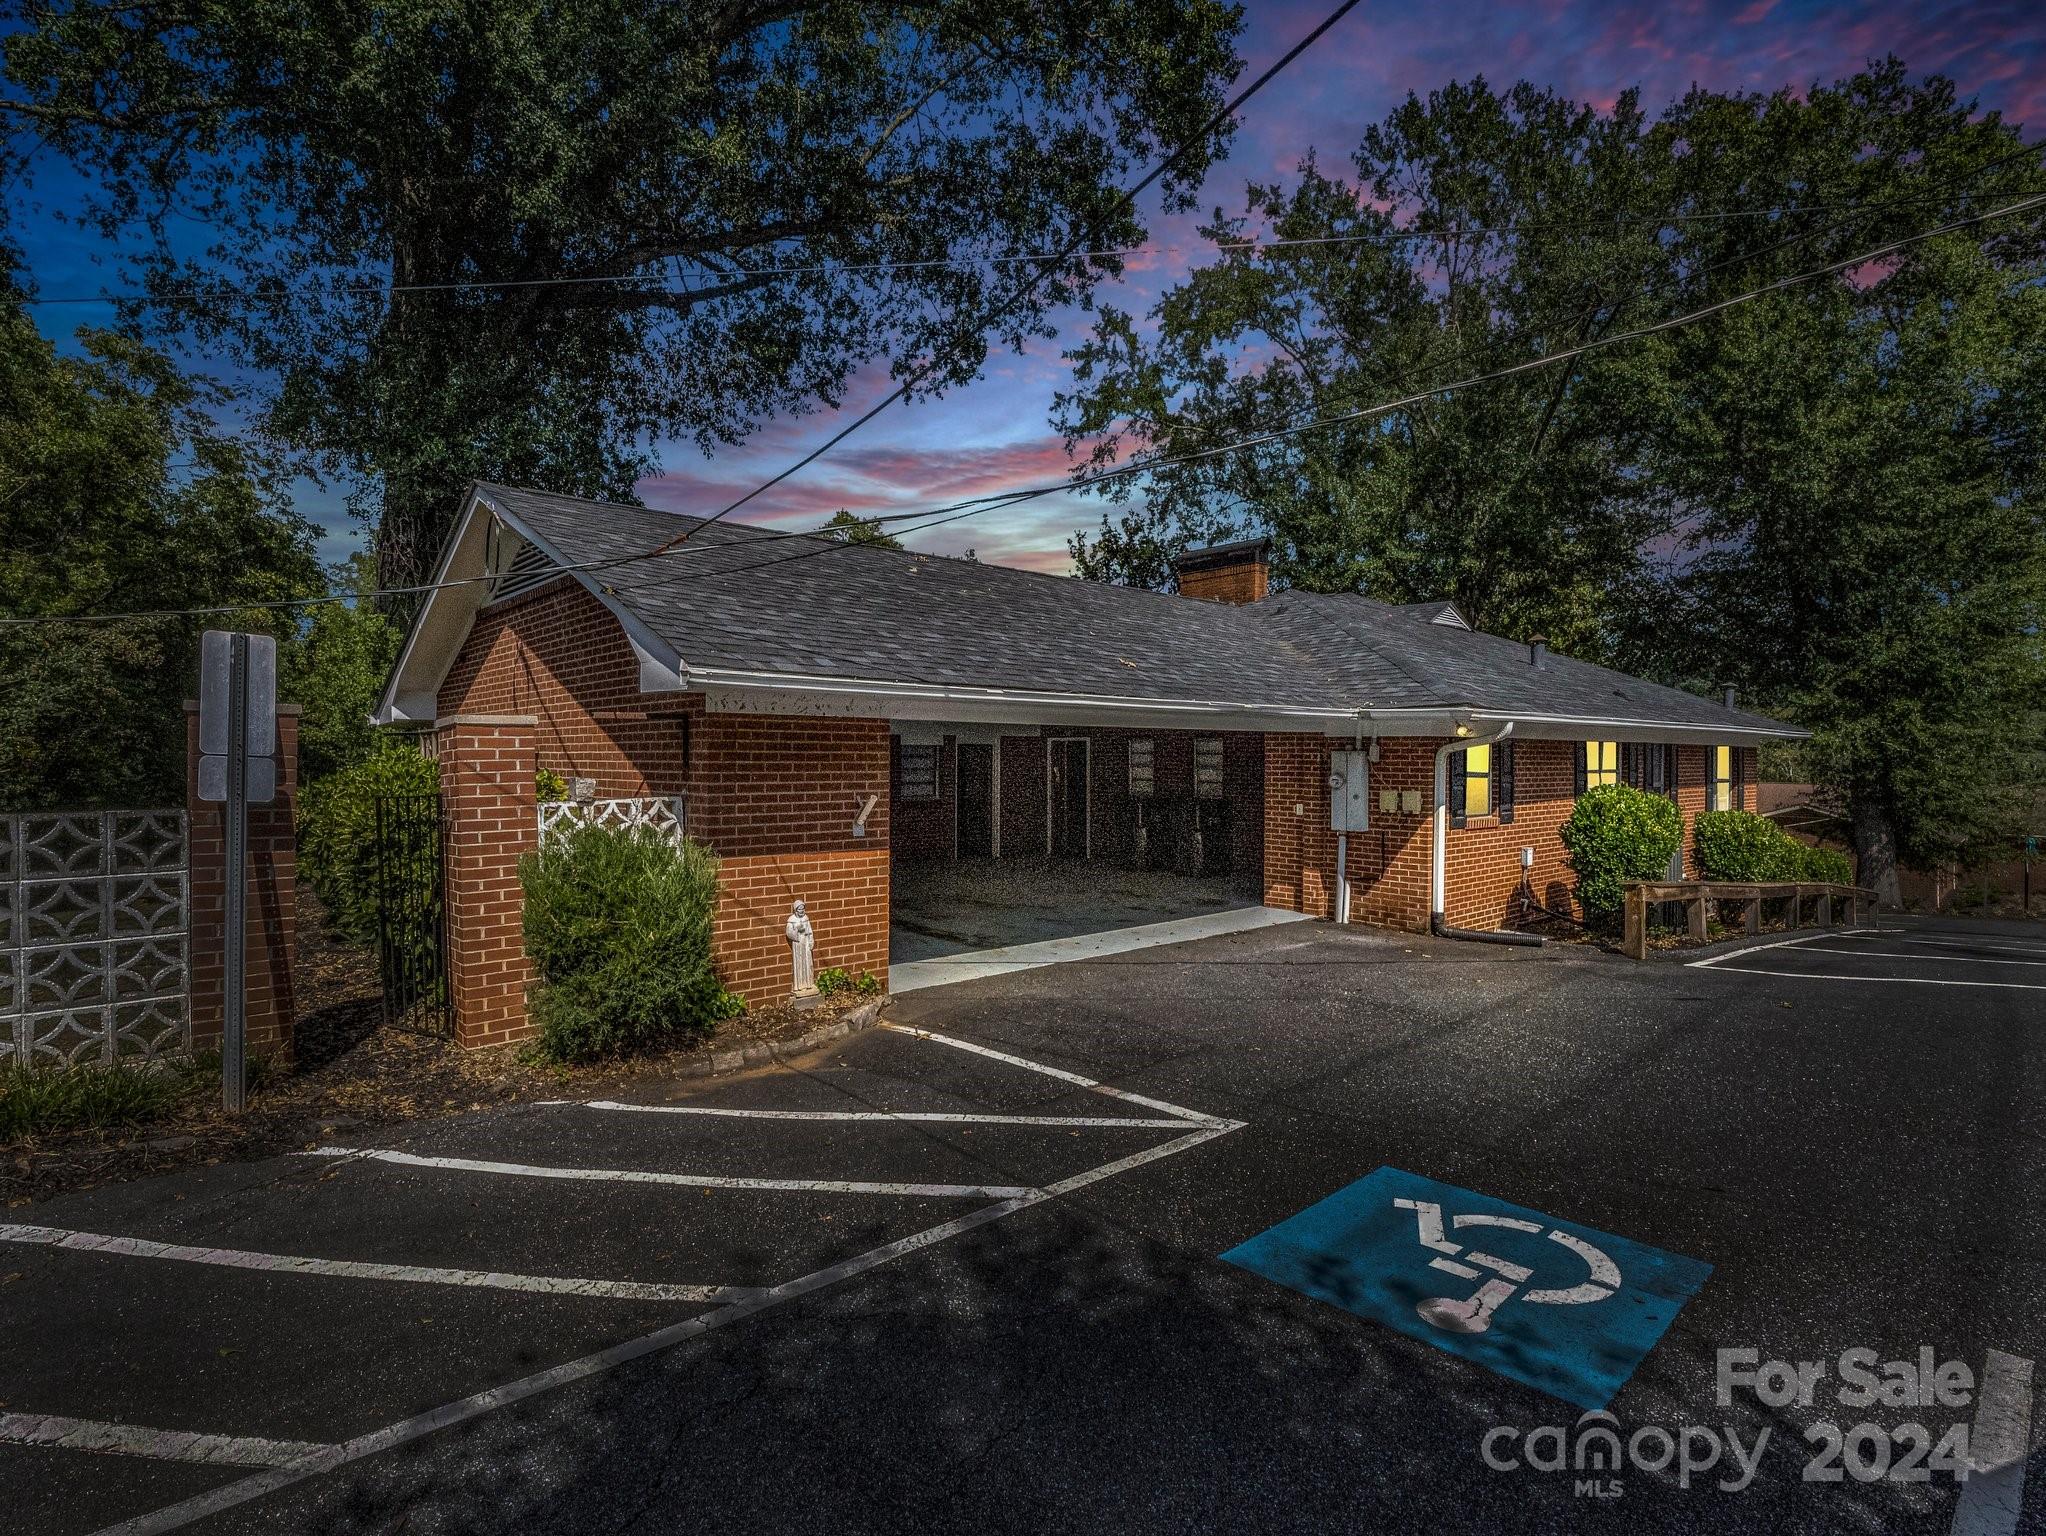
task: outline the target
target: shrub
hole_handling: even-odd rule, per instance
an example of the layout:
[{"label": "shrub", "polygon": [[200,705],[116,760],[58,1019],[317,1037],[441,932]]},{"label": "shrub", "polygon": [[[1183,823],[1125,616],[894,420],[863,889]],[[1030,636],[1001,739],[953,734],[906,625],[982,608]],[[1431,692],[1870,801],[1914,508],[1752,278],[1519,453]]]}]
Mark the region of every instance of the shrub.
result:
[{"label": "shrub", "polygon": [[1682,838],[1682,817],[1675,804],[1661,795],[1646,793],[1621,784],[1594,787],[1580,797],[1560,833],[1577,877],[1577,895],[1590,914],[1606,917],[1621,911],[1624,886],[1627,882],[1663,879]]},{"label": "shrub", "polygon": [[1702,813],[1695,821],[1696,850],[1701,871],[1706,879],[1750,881],[1798,881],[1852,884],[1852,862],[1838,850],[1809,847],[1799,842],[1769,818],[1745,810]]},{"label": "shrub", "polygon": [[1794,879],[1799,846],[1770,818],[1741,809],[1701,813],[1695,820],[1695,844],[1700,871],[1706,879],[1737,881],[1770,881]]},{"label": "shrub", "polygon": [[549,838],[544,849],[521,859],[525,947],[541,983],[533,1000],[542,1054],[555,1061],[577,1061],[709,1033],[717,1021],[744,1006],[720,984],[712,964],[712,923],[718,895],[716,858],[694,842],[679,845],[652,829],[581,825]]},{"label": "shrub", "polygon": [[163,1067],[117,1063],[113,1065],[15,1065],[0,1070],[0,1140],[13,1141],[60,1129],[138,1124],[157,1118],[183,1096],[189,1084],[186,1077]]},{"label": "shrub", "polygon": [[566,779],[560,774],[548,768],[542,767],[535,771],[535,798],[541,802],[559,802],[567,799],[568,787]]},{"label": "shrub", "polygon": [[833,967],[819,972],[815,978],[816,987],[821,994],[829,996],[845,990],[861,996],[871,995],[879,992],[881,983],[869,972],[863,971],[856,976],[843,968]]},{"label": "shrub", "polygon": [[432,793],[438,789],[438,767],[409,742],[385,736],[367,756],[307,787],[301,799],[299,813],[300,870],[320,897],[338,931],[361,944],[375,941],[377,927],[377,799],[382,796]]},{"label": "shrub", "polygon": [[1800,854],[1798,879],[1814,882],[1828,882],[1846,885],[1854,884],[1854,872],[1851,860],[1845,853],[1834,849],[1796,845]]}]

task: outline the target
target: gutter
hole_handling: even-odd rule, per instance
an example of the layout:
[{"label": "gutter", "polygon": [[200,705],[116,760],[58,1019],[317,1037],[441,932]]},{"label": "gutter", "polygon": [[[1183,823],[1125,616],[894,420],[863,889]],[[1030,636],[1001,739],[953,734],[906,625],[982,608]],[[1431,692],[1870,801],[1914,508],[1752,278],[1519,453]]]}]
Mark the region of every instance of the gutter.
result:
[{"label": "gutter", "polygon": [[1435,752],[1434,769],[1433,833],[1431,855],[1431,897],[1430,930],[1437,937],[1524,947],[1542,947],[1546,941],[1538,935],[1501,931],[1469,930],[1450,926],[1446,921],[1446,844],[1448,828],[1447,793],[1447,761],[1450,754],[1505,741],[1514,734],[1515,722],[1509,720],[1489,734],[1448,741]]}]

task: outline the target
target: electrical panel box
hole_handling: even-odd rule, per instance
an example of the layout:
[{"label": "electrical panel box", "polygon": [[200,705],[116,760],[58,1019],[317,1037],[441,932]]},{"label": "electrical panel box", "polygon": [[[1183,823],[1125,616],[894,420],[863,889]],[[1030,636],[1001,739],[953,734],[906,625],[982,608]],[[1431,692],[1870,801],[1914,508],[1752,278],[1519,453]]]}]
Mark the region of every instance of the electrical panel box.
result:
[{"label": "electrical panel box", "polygon": [[1366,752],[1358,751],[1337,751],[1332,754],[1331,776],[1331,826],[1334,831],[1357,832],[1367,830],[1369,818],[1369,770]]}]

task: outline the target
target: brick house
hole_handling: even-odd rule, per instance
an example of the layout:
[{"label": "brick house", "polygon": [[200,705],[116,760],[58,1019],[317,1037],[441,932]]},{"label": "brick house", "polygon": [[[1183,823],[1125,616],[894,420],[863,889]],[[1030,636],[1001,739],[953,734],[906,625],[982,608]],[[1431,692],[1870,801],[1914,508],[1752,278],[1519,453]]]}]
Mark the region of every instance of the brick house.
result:
[{"label": "brick house", "polygon": [[[1267,591],[1268,546],[1254,540],[1188,555],[1175,596],[482,484],[466,500],[427,602],[409,634],[376,718],[439,725],[441,742],[481,735],[512,755],[500,788],[515,799],[529,760],[610,798],[677,796],[691,834],[721,856],[724,888],[716,944],[728,986],[766,996],[787,980],[783,919],[799,896],[814,919],[818,963],[887,972],[891,882],[925,860],[1051,860],[1164,869],[1232,880],[1271,907],[1401,928],[1499,929],[1524,878],[1550,907],[1574,901],[1558,830],[1585,785],[1620,780],[1671,794],[1685,814],[1745,801],[1758,741],[1802,732],[1724,704],[1472,630],[1447,602],[1391,606],[1361,596]],[[501,867],[476,872],[479,900],[504,895]]]}]

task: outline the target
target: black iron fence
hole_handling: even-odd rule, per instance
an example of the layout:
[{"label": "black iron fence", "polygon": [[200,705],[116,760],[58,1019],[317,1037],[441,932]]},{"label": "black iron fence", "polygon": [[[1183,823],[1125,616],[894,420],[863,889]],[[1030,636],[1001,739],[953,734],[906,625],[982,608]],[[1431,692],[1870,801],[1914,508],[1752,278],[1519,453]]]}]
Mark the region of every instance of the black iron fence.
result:
[{"label": "black iron fence", "polygon": [[438,793],[379,796],[376,801],[376,867],[379,965],[385,1023],[389,1026],[443,1036],[453,1033],[446,967],[447,940],[443,858],[443,808]]}]

